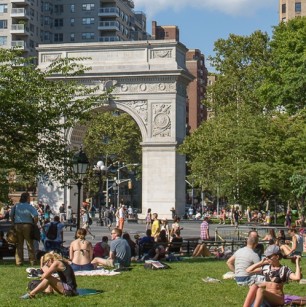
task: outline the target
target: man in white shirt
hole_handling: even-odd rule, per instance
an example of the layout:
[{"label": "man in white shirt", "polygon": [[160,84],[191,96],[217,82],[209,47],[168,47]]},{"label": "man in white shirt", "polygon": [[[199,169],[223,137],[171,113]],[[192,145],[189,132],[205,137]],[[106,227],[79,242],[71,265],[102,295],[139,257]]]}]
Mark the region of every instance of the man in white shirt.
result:
[{"label": "man in white shirt", "polygon": [[235,273],[235,279],[238,285],[244,286],[246,285],[250,285],[255,282],[257,277],[255,275],[251,275],[245,270],[251,265],[260,261],[259,255],[256,253],[254,251],[258,243],[258,237],[250,235],[247,240],[247,245],[244,247],[237,250],[234,255],[229,258],[227,262],[227,265],[231,271]]},{"label": "man in white shirt", "polygon": [[126,208],[124,204],[121,204],[121,206],[118,213],[119,215],[119,224],[118,228],[122,230],[123,230],[125,218],[126,212]]}]

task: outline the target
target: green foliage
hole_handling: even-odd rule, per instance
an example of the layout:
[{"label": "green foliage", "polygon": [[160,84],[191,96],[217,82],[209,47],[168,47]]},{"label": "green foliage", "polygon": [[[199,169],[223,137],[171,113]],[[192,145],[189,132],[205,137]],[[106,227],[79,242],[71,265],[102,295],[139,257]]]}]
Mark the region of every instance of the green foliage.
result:
[{"label": "green foliage", "polygon": [[[65,136],[67,129],[75,126],[79,121],[90,118],[91,114],[89,111],[93,108],[102,105],[109,93],[101,95],[96,93],[98,87],[87,87],[78,82],[76,78],[71,78],[82,74],[88,69],[77,63],[80,59],[65,58],[55,61],[44,71],[37,69],[32,63],[32,59],[26,59],[19,57],[19,52],[0,49],[0,105],[1,109],[0,116],[1,123],[0,132],[1,153],[0,158],[0,163],[3,168],[10,169],[15,169],[17,173],[34,177],[40,174],[45,174],[63,181],[63,165],[68,165],[71,155],[68,150],[68,145]],[[57,75],[65,78],[62,80],[56,79]]]},{"label": "green foliage", "polygon": [[299,18],[295,18],[285,23],[281,23],[274,29],[272,39],[270,44],[271,50],[271,62],[264,66],[261,70],[264,80],[260,87],[259,91],[263,101],[267,101],[272,106],[286,108],[289,114],[293,114],[300,110],[304,109],[306,104],[306,22],[306,16]]},{"label": "green foliage", "polygon": [[106,157],[115,154],[116,159],[125,163],[139,163],[141,160],[141,148],[140,144],[141,140],[141,133],[135,121],[126,113],[114,113],[110,111],[96,114],[87,127],[87,130],[84,142],[87,154],[90,159],[94,160],[98,158],[98,156]]},{"label": "green foliage", "polygon": [[286,201],[294,199],[289,179],[296,174],[304,174],[305,170],[306,131],[305,104],[305,56],[306,18],[292,20],[275,28],[271,41],[267,34],[257,31],[249,36],[239,36],[231,34],[228,39],[219,39],[215,44],[216,55],[210,60],[218,71],[217,80],[209,89],[205,104],[211,107],[215,115],[212,119],[202,124],[200,128],[185,140],[179,150],[189,157],[192,176],[199,186],[216,194],[218,189],[221,196],[225,196],[232,202],[238,202],[243,205],[262,204],[269,198],[277,198]]}]

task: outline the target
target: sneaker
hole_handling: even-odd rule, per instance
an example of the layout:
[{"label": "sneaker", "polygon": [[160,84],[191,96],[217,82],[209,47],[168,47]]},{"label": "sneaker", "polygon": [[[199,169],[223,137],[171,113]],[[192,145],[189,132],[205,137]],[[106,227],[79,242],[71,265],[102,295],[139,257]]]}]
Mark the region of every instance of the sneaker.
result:
[{"label": "sneaker", "polygon": [[93,241],[95,239],[95,235],[93,235],[92,238]]},{"label": "sneaker", "polygon": [[30,268],[26,268],[26,272],[30,274],[33,270],[37,270],[33,267],[28,267]]},{"label": "sneaker", "polygon": [[20,297],[20,299],[30,299],[35,298],[28,293],[26,293],[26,294]]},{"label": "sneaker", "polygon": [[34,278],[41,277],[43,273],[44,272],[40,269],[31,269],[33,270],[29,270],[28,274],[28,278]]},{"label": "sneaker", "polygon": [[36,269],[36,275],[37,273],[38,277],[41,277],[42,276],[44,272],[40,269]]}]

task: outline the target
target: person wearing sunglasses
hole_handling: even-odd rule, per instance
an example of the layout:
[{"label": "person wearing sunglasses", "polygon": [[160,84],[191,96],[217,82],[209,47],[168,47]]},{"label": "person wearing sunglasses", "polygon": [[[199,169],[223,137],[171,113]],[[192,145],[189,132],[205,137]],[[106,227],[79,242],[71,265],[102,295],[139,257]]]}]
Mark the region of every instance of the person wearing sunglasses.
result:
[{"label": "person wearing sunglasses", "polygon": [[301,280],[301,274],[300,263],[301,257],[296,255],[295,262],[296,268],[295,273],[287,266],[282,265],[280,262],[282,255],[279,246],[275,245],[269,245],[265,252],[265,257],[259,262],[248,267],[246,271],[251,274],[262,274],[265,278],[265,282],[259,284],[255,284],[251,286],[245,301],[243,307],[250,307],[253,302],[255,307],[259,307],[265,300],[271,307],[285,304],[284,303],[284,295],[283,288],[284,284],[290,280],[297,281]]},{"label": "person wearing sunglasses", "polygon": [[111,239],[109,257],[105,259],[99,257],[95,257],[91,262],[94,266],[95,267],[99,266],[108,267],[113,267],[116,265],[120,266],[115,268],[121,268],[128,267],[130,266],[131,256],[131,251],[130,247],[128,243],[125,239],[122,238],[122,230],[118,228],[114,228],[111,232]]}]

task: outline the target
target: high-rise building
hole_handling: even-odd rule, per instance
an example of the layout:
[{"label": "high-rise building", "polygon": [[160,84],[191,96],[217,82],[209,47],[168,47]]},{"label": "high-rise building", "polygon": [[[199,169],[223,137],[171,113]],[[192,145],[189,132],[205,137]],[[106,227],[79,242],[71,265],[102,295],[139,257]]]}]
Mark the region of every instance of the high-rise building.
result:
[{"label": "high-rise building", "polygon": [[146,31],[146,17],[144,12],[134,12],[134,2],[131,0],[89,0],[85,2],[81,0],[68,0],[64,1],[52,0],[41,1],[35,0],[0,0],[0,47],[5,48],[16,47],[24,51],[25,56],[36,54],[35,49],[39,44],[85,42],[104,42],[117,41],[140,40],[148,39],[148,35]]},{"label": "high-rise building", "polygon": [[[202,121],[207,119],[207,112],[206,108],[201,101],[204,99],[206,93],[207,79],[207,69],[205,66],[205,58],[199,49],[189,49],[186,55],[186,66],[189,72],[194,76],[194,80],[190,82],[188,86],[187,91],[186,111],[187,133],[194,131],[200,125]],[[152,21],[152,39],[160,40],[173,39],[179,42],[179,28],[176,26],[159,26],[156,21]]]},{"label": "high-rise building", "polygon": [[306,0],[279,0],[279,21],[287,21],[296,17],[302,16],[306,16]]}]

